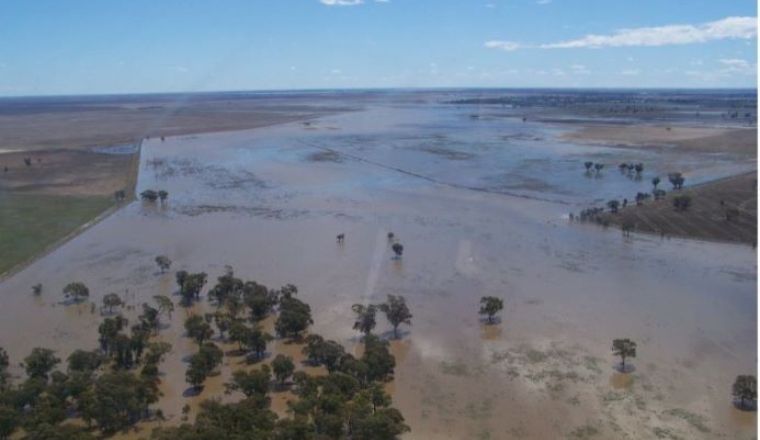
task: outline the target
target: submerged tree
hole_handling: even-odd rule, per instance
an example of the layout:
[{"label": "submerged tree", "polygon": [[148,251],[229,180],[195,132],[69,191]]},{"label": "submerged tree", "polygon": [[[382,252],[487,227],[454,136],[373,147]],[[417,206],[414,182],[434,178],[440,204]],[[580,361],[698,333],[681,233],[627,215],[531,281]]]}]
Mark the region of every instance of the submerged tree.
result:
[{"label": "submerged tree", "polygon": [[496,314],[503,309],[503,299],[492,296],[486,296],[481,298],[480,303],[480,307],[479,314],[483,315],[487,315],[488,323],[493,325],[493,319]]},{"label": "submerged tree", "polygon": [[38,347],[33,349],[31,353],[24,359],[24,367],[28,376],[31,378],[38,378],[47,379],[48,375],[61,360],[55,356],[55,352],[52,350]]},{"label": "submerged tree", "polygon": [[614,339],[612,345],[612,349],[613,355],[617,356],[621,358],[621,371],[625,373],[625,362],[627,358],[632,358],[636,357],[637,344],[633,341],[627,338],[623,339]]},{"label": "submerged tree", "polygon": [[200,315],[193,315],[187,318],[184,325],[188,336],[196,340],[196,342],[200,345],[211,337],[215,333],[207,321]]},{"label": "submerged tree", "polygon": [[411,325],[411,318],[413,317],[409,309],[403,296],[388,295],[388,299],[387,302],[378,306],[384,313],[389,322],[392,324],[394,331],[394,338],[398,339],[398,329],[399,325],[404,324]]},{"label": "submerged tree", "polygon": [[737,376],[732,388],[733,397],[737,400],[740,408],[744,409],[749,406],[745,405],[749,402],[753,408],[757,397],[757,383],[755,375],[740,375]]},{"label": "submerged tree", "polygon": [[391,248],[395,254],[395,258],[401,258],[402,255],[404,250],[404,246],[399,243],[394,243]]},{"label": "submerged tree", "polygon": [[654,177],[651,182],[652,182],[653,188],[653,190],[656,190],[658,186],[661,181],[660,177]]},{"label": "submerged tree", "polygon": [[377,307],[373,305],[353,304],[352,309],[357,316],[352,329],[358,330],[366,335],[369,335],[376,325],[376,315]]},{"label": "submerged tree", "polygon": [[109,293],[103,297],[103,306],[108,309],[109,314],[113,312],[113,307],[119,307],[123,305],[123,302],[119,295],[115,293]]},{"label": "submerged tree", "polygon": [[64,287],[63,292],[66,298],[72,297],[76,303],[85,298],[89,297],[89,290],[85,284],[81,282],[71,282]]},{"label": "submerged tree", "polygon": [[166,271],[170,269],[172,262],[167,256],[163,255],[158,255],[160,256],[155,257],[155,261],[161,272],[161,273],[165,273]]},{"label": "submerged tree", "polygon": [[159,190],[158,192],[158,196],[161,202],[165,202],[168,197],[168,192],[164,190]]},{"label": "submerged tree", "polygon": [[593,166],[594,164],[594,163],[590,161],[585,161],[584,164],[586,171],[589,172]]},{"label": "submerged tree", "polygon": [[160,314],[166,314],[171,320],[171,315],[174,310],[174,305],[172,301],[168,296],[162,295],[155,295],[153,298],[157,305]]},{"label": "submerged tree", "polygon": [[618,200],[611,200],[607,202],[607,205],[610,210],[611,213],[617,213],[619,208],[619,206],[620,204]]},{"label": "submerged tree", "polygon": [[157,192],[156,191],[151,189],[147,189],[140,193],[141,198],[150,202],[155,202],[158,198],[159,197]]}]

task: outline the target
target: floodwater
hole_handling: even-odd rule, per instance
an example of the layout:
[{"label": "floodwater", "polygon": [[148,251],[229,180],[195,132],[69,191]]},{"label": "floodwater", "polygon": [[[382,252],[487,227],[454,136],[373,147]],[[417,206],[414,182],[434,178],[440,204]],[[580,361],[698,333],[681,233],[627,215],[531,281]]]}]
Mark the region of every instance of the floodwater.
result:
[{"label": "floodwater", "polygon": [[[310,330],[357,350],[358,335],[352,330],[351,304],[381,302],[389,294],[404,294],[414,315],[412,326],[403,328],[403,340],[391,343],[397,362],[395,380],[387,387],[413,431],[406,438],[479,439],[588,437],[609,438],[754,438],[756,416],[732,408],[729,391],[736,374],[754,373],[756,358],[756,268],[754,251],[750,247],[637,235],[624,239],[619,231],[566,222],[563,217],[592,203],[649,189],[652,175],[685,169],[702,179],[719,177],[750,166],[731,157],[584,146],[559,141],[560,128],[506,117],[471,118],[468,109],[431,103],[373,104],[360,111],[255,130],[146,140],[143,144],[138,189],[166,189],[170,195],[165,206],[135,202],[0,284],[0,343],[18,361],[35,346],[53,347],[63,356],[76,348],[96,348],[99,314],[84,306],[62,306],[62,286],[75,279],[87,283],[97,304],[109,291],[121,294],[136,311],[156,294],[171,295],[175,289],[173,274],[158,275],[152,258],[163,253],[175,261],[172,270],[208,271],[211,285],[229,264],[238,276],[276,287],[290,282],[299,286],[299,295],[312,306],[315,324]],[[181,407],[215,395],[228,399],[222,384],[234,368],[248,368],[240,357],[227,356],[220,375],[209,379],[201,396],[185,396],[184,361],[196,345],[181,334],[186,311],[179,307],[159,337],[175,347],[162,367],[164,397],[160,404],[172,424],[181,421]],[[629,337],[638,342],[638,356],[630,361],[634,371],[622,378],[609,351],[612,338]],[[485,326],[477,314],[480,296],[503,296],[506,305],[498,325]],[[643,161],[647,169],[641,182],[620,174],[614,165],[624,161]],[[605,161],[609,167],[598,176],[584,176],[584,160]],[[403,258],[394,261],[386,235],[391,230],[405,247]],[[301,347],[277,340],[270,351],[297,355]],[[275,408],[284,414],[287,392],[274,398]],[[39,282],[45,287],[41,298],[33,297],[30,286]],[[377,332],[387,337],[391,329],[380,316]],[[337,245],[334,236],[346,233],[345,245]]]}]

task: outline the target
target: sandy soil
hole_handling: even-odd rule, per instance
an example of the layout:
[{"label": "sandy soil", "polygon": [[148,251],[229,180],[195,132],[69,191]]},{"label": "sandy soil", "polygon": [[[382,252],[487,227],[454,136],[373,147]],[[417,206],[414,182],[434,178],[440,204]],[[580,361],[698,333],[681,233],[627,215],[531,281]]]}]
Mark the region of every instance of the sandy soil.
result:
[{"label": "sandy soil", "polygon": [[622,147],[647,148],[662,148],[675,147],[685,151],[693,151],[719,153],[731,153],[754,157],[757,157],[757,128],[737,128],[700,127],[680,126],[676,125],[664,126],[637,124],[619,125],[588,125],[565,134],[562,138],[577,142],[585,142]]}]

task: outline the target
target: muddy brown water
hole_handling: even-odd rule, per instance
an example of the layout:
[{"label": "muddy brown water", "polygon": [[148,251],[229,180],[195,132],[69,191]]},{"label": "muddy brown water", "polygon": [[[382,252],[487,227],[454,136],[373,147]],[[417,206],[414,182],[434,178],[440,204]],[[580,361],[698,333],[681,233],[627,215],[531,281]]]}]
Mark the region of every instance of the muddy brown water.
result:
[{"label": "muddy brown water", "polygon": [[[554,129],[505,121],[472,121],[465,112],[435,105],[378,106],[319,120],[307,127],[299,123],[246,131],[177,137],[144,142],[138,192],[148,188],[169,190],[169,201],[164,206],[135,202],[0,284],[0,343],[17,362],[35,346],[53,347],[63,356],[77,348],[95,348],[100,315],[86,306],[63,306],[61,288],[71,280],[86,282],[96,303],[108,292],[120,293],[134,309],[123,312],[134,319],[141,303],[159,294],[174,294],[174,270],[207,271],[212,282],[231,264],[238,276],[274,287],[293,282],[314,311],[313,331],[357,350],[358,336],[352,329],[351,304],[380,302],[389,294],[404,294],[414,315],[412,326],[402,326],[402,340],[391,343],[398,365],[388,389],[413,431],[404,438],[437,439],[570,438],[647,438],[670,435],[686,438],[753,438],[756,417],[732,408],[729,391],[736,374],[754,373],[756,358],[756,257],[750,247],[643,236],[623,238],[618,231],[567,223],[562,217],[570,210],[615,191],[636,191],[638,183],[614,178],[591,185],[582,175],[580,159],[587,154],[614,158],[617,150],[573,145],[556,140]],[[182,322],[189,311],[178,307],[158,337],[174,346],[162,368],[162,407],[170,423],[180,423],[183,405],[190,404],[192,418],[200,401],[207,397],[240,398],[224,392],[223,384],[235,368],[251,368],[240,357],[226,356],[219,375],[209,379],[201,395],[185,397],[184,360],[196,345],[183,335]],[[630,337],[640,344],[629,378],[620,378],[608,348],[615,337]],[[742,166],[727,159],[717,168],[708,156],[670,154],[666,159],[715,176]],[[480,296],[503,296],[506,305],[496,326],[482,323],[477,313]],[[520,172],[545,183],[510,197],[501,190],[519,180]],[[346,154],[341,162],[309,160],[322,147]],[[394,261],[386,235],[390,230],[405,247],[403,258]],[[159,275],[152,258],[163,253],[174,261],[171,273]],[[300,346],[277,340],[269,350],[300,356]],[[274,410],[285,415],[288,392],[274,393]],[[437,153],[467,149],[470,137],[474,157]],[[377,332],[388,338],[392,328],[379,316]],[[43,283],[42,297],[32,296],[31,285]],[[503,135],[520,143],[511,153]],[[429,142],[447,142],[431,155]],[[534,141],[532,136],[510,136],[528,131],[545,140]],[[343,246],[335,243],[337,233],[347,234]],[[154,424],[145,424],[139,432],[144,436]],[[203,301],[197,311],[212,307]]]}]

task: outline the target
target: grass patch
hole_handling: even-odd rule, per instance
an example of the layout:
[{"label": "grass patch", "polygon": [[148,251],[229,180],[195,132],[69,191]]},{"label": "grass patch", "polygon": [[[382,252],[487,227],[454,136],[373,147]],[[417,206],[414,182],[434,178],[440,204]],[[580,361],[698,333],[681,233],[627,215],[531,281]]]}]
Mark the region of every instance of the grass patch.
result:
[{"label": "grass patch", "polygon": [[103,196],[63,196],[22,193],[12,193],[0,192],[0,274],[4,273],[18,264],[27,261],[104,211],[113,204],[112,198]]}]

